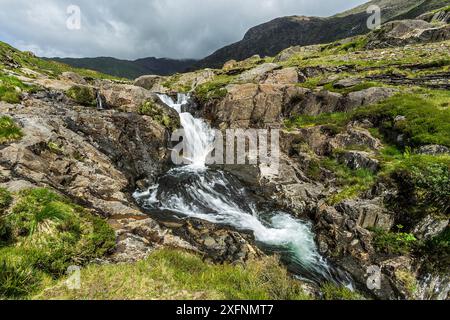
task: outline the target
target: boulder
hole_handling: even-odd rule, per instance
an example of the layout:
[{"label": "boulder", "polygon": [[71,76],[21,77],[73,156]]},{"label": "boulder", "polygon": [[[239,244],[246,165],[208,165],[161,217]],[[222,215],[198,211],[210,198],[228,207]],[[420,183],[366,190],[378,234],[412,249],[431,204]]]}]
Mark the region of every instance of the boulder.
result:
[{"label": "boulder", "polygon": [[337,205],[336,206],[337,211],[349,217],[355,221],[357,225],[365,229],[370,228],[377,228],[388,231],[393,227],[394,223],[394,215],[390,212],[386,210],[381,202],[378,199],[370,201],[368,200],[346,200]]},{"label": "boulder", "polygon": [[290,68],[286,68],[278,70],[274,70],[273,72],[268,74],[266,79],[262,83],[269,84],[273,84],[277,85],[284,84],[294,84],[298,82],[299,81],[299,77],[298,73],[297,68],[292,67]]},{"label": "boulder", "polygon": [[240,75],[237,77],[236,81],[238,82],[245,83],[249,83],[253,82],[256,83],[260,82],[268,73],[276,69],[280,68],[280,66],[274,63],[266,63],[259,65],[254,68],[244,72]]},{"label": "boulder", "polygon": [[370,153],[361,151],[343,151],[338,154],[339,161],[343,163],[353,170],[364,169],[368,170],[372,172],[375,172],[379,170],[380,165],[378,160],[372,158]]},{"label": "boulder", "polygon": [[165,77],[154,75],[145,75],[138,78],[134,81],[134,86],[141,87],[148,90],[155,92],[154,88],[162,83],[165,79]]},{"label": "boulder", "polygon": [[419,148],[417,151],[418,154],[431,155],[435,156],[437,155],[450,154],[450,148],[440,145],[427,145]]},{"label": "boulder", "polygon": [[86,85],[87,83],[87,82],[83,77],[76,73],[72,72],[63,72],[60,77],[61,81],[62,80],[70,81],[76,84]]},{"label": "boulder", "polygon": [[137,112],[142,103],[148,99],[153,97],[153,94],[149,91],[143,88],[136,86],[131,85],[119,84],[104,81],[100,86],[99,91],[102,97],[104,97],[104,101],[108,107],[119,110],[127,112]]}]

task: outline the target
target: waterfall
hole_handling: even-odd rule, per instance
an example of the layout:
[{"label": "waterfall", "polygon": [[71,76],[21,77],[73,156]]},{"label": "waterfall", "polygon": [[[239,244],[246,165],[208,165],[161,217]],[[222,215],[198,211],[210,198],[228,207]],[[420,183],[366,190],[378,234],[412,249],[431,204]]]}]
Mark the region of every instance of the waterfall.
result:
[{"label": "waterfall", "polygon": [[184,105],[188,102],[188,97],[180,94],[176,102],[166,95],[160,95],[161,100],[180,114],[181,123],[185,131],[185,145],[188,150],[188,158],[191,164],[183,167],[176,167],[160,177],[157,185],[142,193],[136,192],[134,195],[140,205],[147,209],[173,212],[181,215],[205,220],[213,223],[231,226],[239,230],[247,230],[252,231],[258,244],[265,249],[279,254],[284,257],[291,269],[300,277],[317,282],[328,281],[337,282],[336,277],[327,263],[318,252],[311,226],[309,222],[294,218],[287,213],[278,211],[274,212],[257,210],[257,202],[235,177],[222,171],[209,169],[205,165],[208,154],[212,151],[214,143],[214,132],[205,120],[194,118],[191,114],[182,110]]}]

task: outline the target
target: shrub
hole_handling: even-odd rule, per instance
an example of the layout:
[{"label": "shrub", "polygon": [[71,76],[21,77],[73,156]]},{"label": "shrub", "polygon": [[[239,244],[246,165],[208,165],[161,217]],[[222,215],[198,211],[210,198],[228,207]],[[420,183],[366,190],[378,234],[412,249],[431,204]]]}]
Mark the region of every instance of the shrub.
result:
[{"label": "shrub", "polygon": [[10,117],[6,116],[2,116],[1,118],[0,116],[0,144],[13,141],[22,138],[23,136],[22,130],[18,127]]},{"label": "shrub", "polygon": [[408,254],[414,249],[414,245],[417,243],[417,239],[412,234],[400,232],[389,232],[379,229],[374,229],[375,236],[374,239],[374,246],[377,250],[377,251],[389,254]]},{"label": "shrub", "polygon": [[397,198],[393,204],[394,208],[398,204],[398,208],[404,211],[408,211],[419,218],[428,213],[449,214],[450,202],[450,156],[445,156],[412,155],[397,163],[390,169],[390,174],[398,186],[399,193]]}]

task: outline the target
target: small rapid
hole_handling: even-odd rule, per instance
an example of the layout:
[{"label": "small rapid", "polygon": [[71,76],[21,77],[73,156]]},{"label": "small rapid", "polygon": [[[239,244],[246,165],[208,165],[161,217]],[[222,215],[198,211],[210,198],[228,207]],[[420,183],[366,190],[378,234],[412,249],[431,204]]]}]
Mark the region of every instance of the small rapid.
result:
[{"label": "small rapid", "polygon": [[208,156],[214,149],[214,132],[204,119],[195,118],[188,112],[183,112],[183,106],[188,103],[188,98],[180,93],[176,102],[166,95],[161,95],[160,99],[180,114],[181,122],[185,132],[184,140],[184,154],[190,164],[172,169],[158,179],[158,183],[143,193],[137,192],[133,195],[141,206],[150,211],[159,210],[164,213],[171,212],[177,215],[197,218],[217,224],[230,226],[242,231],[249,231],[253,233],[257,243],[263,250],[279,254],[292,272],[300,278],[318,283],[325,281],[339,282],[347,286],[350,282],[346,277],[342,278],[320,255],[314,240],[311,224],[307,221],[294,218],[286,212],[278,211],[272,211],[266,208],[258,208],[258,202],[234,176],[223,171],[209,168],[205,164]]}]

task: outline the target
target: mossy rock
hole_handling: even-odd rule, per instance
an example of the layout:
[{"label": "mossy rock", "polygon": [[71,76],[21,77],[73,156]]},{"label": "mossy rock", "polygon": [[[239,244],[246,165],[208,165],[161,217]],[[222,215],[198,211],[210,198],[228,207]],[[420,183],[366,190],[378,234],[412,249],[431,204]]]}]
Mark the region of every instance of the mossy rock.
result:
[{"label": "mossy rock", "polygon": [[139,114],[151,117],[154,120],[163,126],[173,131],[179,129],[181,125],[179,117],[176,111],[171,109],[170,108],[157,103],[153,100],[147,100],[139,107],[138,112]]},{"label": "mossy rock", "polygon": [[76,86],[72,86],[67,92],[67,95],[78,104],[86,106],[96,106],[97,100],[96,93],[95,91],[92,87],[79,85],[74,85]]}]

